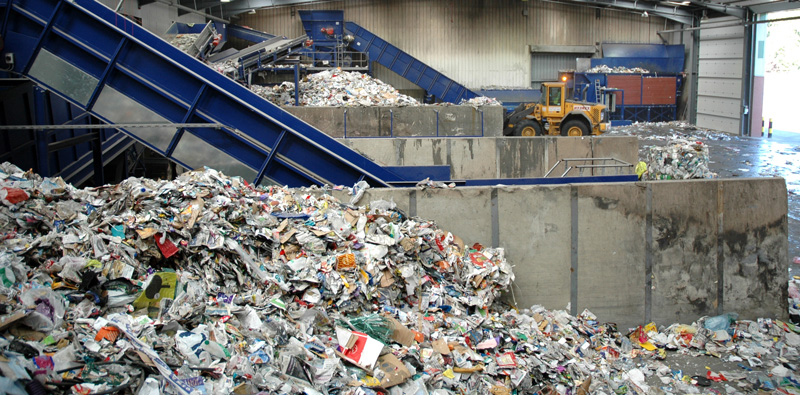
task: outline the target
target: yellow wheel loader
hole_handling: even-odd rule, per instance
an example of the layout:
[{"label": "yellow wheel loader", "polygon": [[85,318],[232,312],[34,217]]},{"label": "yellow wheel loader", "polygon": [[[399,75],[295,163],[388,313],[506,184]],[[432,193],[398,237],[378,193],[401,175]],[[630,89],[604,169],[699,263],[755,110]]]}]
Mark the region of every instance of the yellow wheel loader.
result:
[{"label": "yellow wheel loader", "polygon": [[548,135],[577,136],[600,135],[609,128],[608,116],[605,105],[594,103],[570,100],[566,99],[567,88],[565,82],[550,82],[542,84],[540,101],[536,103],[523,103],[504,117],[504,136],[535,136]]}]

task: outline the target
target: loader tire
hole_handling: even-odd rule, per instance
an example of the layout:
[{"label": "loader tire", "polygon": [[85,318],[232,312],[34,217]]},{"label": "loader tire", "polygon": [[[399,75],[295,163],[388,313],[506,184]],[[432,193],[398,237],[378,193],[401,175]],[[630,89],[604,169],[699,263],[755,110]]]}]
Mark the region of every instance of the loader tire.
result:
[{"label": "loader tire", "polygon": [[515,125],[513,135],[516,136],[524,136],[528,137],[533,136],[542,136],[542,129],[541,125],[537,122],[532,120],[524,120]]},{"label": "loader tire", "polygon": [[571,120],[564,123],[561,128],[561,136],[573,136],[575,137],[580,136],[589,136],[590,130],[586,123],[579,120]]}]

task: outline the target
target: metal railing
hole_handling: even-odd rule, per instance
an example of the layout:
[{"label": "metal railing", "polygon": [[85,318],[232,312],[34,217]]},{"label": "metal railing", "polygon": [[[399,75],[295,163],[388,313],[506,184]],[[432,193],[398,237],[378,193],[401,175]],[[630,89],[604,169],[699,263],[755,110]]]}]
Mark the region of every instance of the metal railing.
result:
[{"label": "metal railing", "polygon": [[[606,175],[608,169],[615,169],[615,175],[620,175],[622,169],[628,168],[633,169],[634,165],[630,163],[614,158],[565,158],[557,161],[543,177],[549,177],[552,172],[563,162],[566,169],[560,177],[566,177],[573,169],[577,169],[579,172],[578,176],[586,176],[585,172],[587,169],[591,171],[591,175]],[[570,162],[592,162],[589,164],[570,165]],[[594,169],[602,169],[602,174],[594,174]],[[599,164],[595,164],[594,162],[600,162]]]}]

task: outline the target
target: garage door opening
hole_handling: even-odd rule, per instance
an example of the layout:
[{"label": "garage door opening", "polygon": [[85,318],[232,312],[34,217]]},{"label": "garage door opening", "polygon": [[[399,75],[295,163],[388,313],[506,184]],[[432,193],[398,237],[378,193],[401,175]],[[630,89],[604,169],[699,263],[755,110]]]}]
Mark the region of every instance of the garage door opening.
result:
[{"label": "garage door opening", "polygon": [[[769,121],[772,120],[773,134],[788,133],[800,133],[800,124],[797,120],[796,114],[797,110],[796,98],[800,85],[800,24],[797,19],[767,23],[766,39],[763,51],[764,61],[764,86],[762,115],[764,119],[765,127],[764,133],[768,134]],[[800,10],[781,11],[766,15],[768,20],[796,17],[800,17]],[[759,57],[760,48],[756,48],[755,56]]]}]

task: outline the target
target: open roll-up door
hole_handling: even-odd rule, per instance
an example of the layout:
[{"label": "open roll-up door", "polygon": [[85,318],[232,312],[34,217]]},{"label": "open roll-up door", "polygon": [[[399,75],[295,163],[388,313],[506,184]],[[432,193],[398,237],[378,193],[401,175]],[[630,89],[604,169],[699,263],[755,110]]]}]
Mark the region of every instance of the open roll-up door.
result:
[{"label": "open roll-up door", "polygon": [[[700,34],[700,42],[698,76],[697,117],[697,126],[718,130],[737,135],[741,134],[742,111],[743,77],[745,61],[745,26],[730,26],[710,29],[701,29]],[[730,25],[741,21],[736,17],[721,17],[701,21],[701,27],[705,28],[717,25]]]}]

